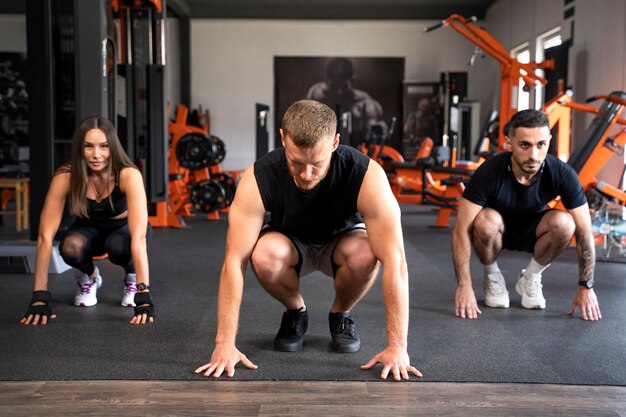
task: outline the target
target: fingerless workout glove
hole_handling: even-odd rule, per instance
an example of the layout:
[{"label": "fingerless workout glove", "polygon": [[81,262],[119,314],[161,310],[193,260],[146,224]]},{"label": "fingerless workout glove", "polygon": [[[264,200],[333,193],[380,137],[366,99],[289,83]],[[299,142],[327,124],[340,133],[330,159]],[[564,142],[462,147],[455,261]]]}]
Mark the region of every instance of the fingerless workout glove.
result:
[{"label": "fingerless workout glove", "polygon": [[[35,315],[50,317],[52,313],[51,308],[48,304],[51,299],[51,293],[48,291],[33,291],[33,293],[31,301],[27,311],[24,317],[26,318],[31,315],[35,316]],[[42,302],[46,304],[40,305],[32,305],[37,302]]]},{"label": "fingerless workout glove", "polygon": [[135,294],[134,299],[135,305],[134,310],[135,316],[145,314],[149,317],[155,317],[154,310],[154,305],[151,299],[150,292],[139,292]]}]

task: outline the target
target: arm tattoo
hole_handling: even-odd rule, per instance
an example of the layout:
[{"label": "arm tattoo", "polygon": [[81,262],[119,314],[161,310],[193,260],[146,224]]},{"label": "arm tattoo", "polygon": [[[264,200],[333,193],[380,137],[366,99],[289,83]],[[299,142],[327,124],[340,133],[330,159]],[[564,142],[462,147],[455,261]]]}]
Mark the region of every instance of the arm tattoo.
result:
[{"label": "arm tattoo", "polygon": [[595,246],[593,238],[582,235],[578,235],[576,236],[579,267],[579,280],[585,280],[593,278],[595,263]]}]

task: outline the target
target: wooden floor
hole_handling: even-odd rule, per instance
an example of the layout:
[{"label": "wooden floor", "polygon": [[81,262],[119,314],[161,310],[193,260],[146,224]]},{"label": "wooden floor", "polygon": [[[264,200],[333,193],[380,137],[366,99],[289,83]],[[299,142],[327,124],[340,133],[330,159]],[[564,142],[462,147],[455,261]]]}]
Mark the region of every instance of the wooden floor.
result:
[{"label": "wooden floor", "polygon": [[102,381],[0,382],[0,416],[265,416],[331,417],[348,416],[378,417],[393,416],[511,416],[626,417],[626,387],[545,385],[537,384],[487,384],[483,383],[373,382],[231,381],[198,380],[194,381]]}]

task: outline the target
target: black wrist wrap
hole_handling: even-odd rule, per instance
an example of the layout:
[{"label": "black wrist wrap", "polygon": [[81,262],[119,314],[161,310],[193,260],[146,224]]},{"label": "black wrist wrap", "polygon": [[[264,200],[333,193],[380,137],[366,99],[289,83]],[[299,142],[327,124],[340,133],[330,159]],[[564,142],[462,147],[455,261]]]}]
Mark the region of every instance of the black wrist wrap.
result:
[{"label": "black wrist wrap", "polygon": [[[48,317],[52,315],[51,308],[48,304],[51,299],[51,293],[48,291],[33,291],[32,299],[26,313],[24,317],[35,316],[37,315],[42,316],[46,316]],[[46,304],[33,306],[33,304],[37,302],[42,302]]]},{"label": "black wrist wrap", "polygon": [[31,305],[36,302],[45,302],[46,304],[50,302],[51,298],[51,293],[48,291],[41,290],[39,291],[33,291],[33,293],[31,301]]},{"label": "black wrist wrap", "polygon": [[134,301],[136,306],[134,309],[135,316],[145,314],[149,317],[155,317],[154,310],[154,306],[149,292],[137,292],[134,297]]}]

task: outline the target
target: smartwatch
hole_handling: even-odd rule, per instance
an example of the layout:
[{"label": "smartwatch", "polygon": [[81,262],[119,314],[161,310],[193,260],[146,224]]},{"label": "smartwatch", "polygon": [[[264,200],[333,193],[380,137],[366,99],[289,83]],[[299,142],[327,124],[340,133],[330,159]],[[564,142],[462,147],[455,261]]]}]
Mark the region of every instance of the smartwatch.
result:
[{"label": "smartwatch", "polygon": [[591,278],[587,280],[579,280],[579,286],[581,286],[588,289],[592,289],[594,285],[594,282],[592,278]]},{"label": "smartwatch", "polygon": [[137,290],[142,291],[151,289],[150,288],[150,286],[145,284],[146,283],[138,283],[140,284],[136,284],[136,286]]}]

